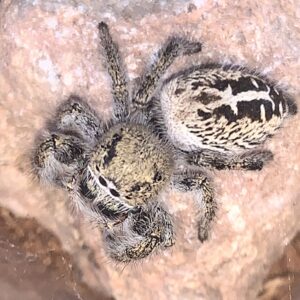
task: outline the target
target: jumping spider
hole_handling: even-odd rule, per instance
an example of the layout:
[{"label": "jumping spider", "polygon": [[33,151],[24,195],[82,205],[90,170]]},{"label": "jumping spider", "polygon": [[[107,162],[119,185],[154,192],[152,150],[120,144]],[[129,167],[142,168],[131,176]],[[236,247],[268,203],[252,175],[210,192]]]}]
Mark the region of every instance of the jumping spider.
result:
[{"label": "jumping spider", "polygon": [[175,243],[172,220],[166,209],[159,200],[163,191],[172,186],[182,191],[194,191],[201,196],[201,204],[198,234],[200,241],[206,241],[217,206],[211,185],[202,168],[260,170],[266,162],[272,159],[272,152],[265,150],[252,149],[261,144],[280,127],[284,118],[297,112],[295,104],[268,80],[244,69],[214,65],[198,66],[174,74],[163,82],[160,88],[161,79],[167,69],[177,57],[201,52],[201,43],[178,37],[170,37],[157,54],[151,66],[139,80],[139,84],[130,97],[126,75],[116,43],[112,40],[107,25],[101,21],[98,27],[108,72],[112,81],[113,115],[109,123],[104,123],[86,102],[76,96],[72,96],[58,108],[54,121],[50,123],[45,135],[40,139],[33,157],[33,165],[36,172],[41,179],[47,182],[67,189],[79,207],[91,218],[99,223],[106,248],[110,256],[117,261],[126,262],[146,257],[156,249],[170,247]]}]

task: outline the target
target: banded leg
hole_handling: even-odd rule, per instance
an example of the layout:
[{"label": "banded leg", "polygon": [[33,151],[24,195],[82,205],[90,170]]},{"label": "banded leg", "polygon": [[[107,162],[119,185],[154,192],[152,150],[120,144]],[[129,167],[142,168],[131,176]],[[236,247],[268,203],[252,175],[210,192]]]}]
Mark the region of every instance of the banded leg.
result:
[{"label": "banded leg", "polygon": [[163,249],[174,245],[174,236],[172,220],[170,216],[164,208],[157,203],[150,203],[142,207],[141,207],[139,211],[130,215],[120,226],[113,227],[112,230],[103,230],[103,236],[107,251],[110,257],[119,262],[127,263],[131,261],[143,259],[152,253],[157,249],[161,248]]},{"label": "banded leg", "polygon": [[75,178],[84,166],[89,151],[97,142],[103,131],[103,126],[94,111],[78,97],[72,94],[69,99],[60,105],[54,117],[54,120],[48,124],[48,129],[46,133],[37,140],[38,145],[33,155],[32,163],[35,172],[42,181],[62,187],[66,188],[69,190],[73,188]]},{"label": "banded leg", "polygon": [[186,159],[189,164],[203,167],[214,168],[218,170],[225,170],[223,169],[232,170],[238,170],[242,169],[247,170],[261,170],[265,164],[273,159],[273,155],[271,151],[265,150],[257,150],[247,151],[239,155],[233,155],[225,154],[220,152],[209,150],[202,150],[198,152],[194,152],[186,153]]},{"label": "banded leg", "polygon": [[126,75],[121,58],[119,52],[117,44],[113,41],[106,23],[100,22],[98,26],[101,45],[103,46],[108,72],[112,81],[112,90],[114,105],[113,110],[114,116],[118,119],[116,120],[121,120],[127,117],[129,112],[129,101],[128,84],[126,79]]},{"label": "banded leg", "polygon": [[59,186],[68,189],[72,189],[74,182],[74,176],[76,176],[84,164],[85,160],[86,145],[82,141],[82,140],[74,136],[64,134],[56,132],[46,134],[39,144],[34,153],[32,162],[33,168],[36,173],[41,180],[47,183]]},{"label": "banded leg", "polygon": [[208,179],[205,175],[199,171],[192,171],[188,170],[178,174],[175,174],[173,178],[173,184],[175,188],[181,191],[186,192],[198,192],[202,195],[199,200],[199,205],[201,208],[200,214],[200,218],[198,222],[198,237],[201,242],[203,242],[208,239],[210,230],[211,228],[211,224],[216,214],[217,205],[214,196],[214,192],[212,187]]},{"label": "banded leg", "polygon": [[174,61],[178,56],[189,55],[197,53],[201,51],[201,43],[187,40],[181,37],[175,37],[170,37],[162,48],[158,52],[155,61],[139,80],[139,85],[137,90],[134,94],[133,99],[133,105],[135,109],[146,109],[158,85],[159,81],[164,74],[167,69]]},{"label": "banded leg", "polygon": [[104,126],[97,115],[95,111],[86,103],[82,99],[75,95],[71,95],[68,100],[62,103],[57,110],[54,120],[53,124],[49,125],[53,127],[62,132],[71,132],[76,134],[89,143],[90,147],[91,146],[95,145],[103,133]]}]

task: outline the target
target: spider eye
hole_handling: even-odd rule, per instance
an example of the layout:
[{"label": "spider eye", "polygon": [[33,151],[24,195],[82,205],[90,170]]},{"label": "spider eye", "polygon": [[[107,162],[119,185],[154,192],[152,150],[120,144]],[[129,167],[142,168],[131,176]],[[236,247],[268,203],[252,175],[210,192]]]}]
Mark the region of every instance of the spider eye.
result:
[{"label": "spider eye", "polygon": [[107,183],[105,179],[101,176],[98,177],[98,178],[101,185],[105,186],[106,187],[107,187]]},{"label": "spider eye", "polygon": [[162,176],[160,172],[157,171],[154,176],[153,179],[155,182],[160,181],[162,180]]},{"label": "spider eye", "polygon": [[110,191],[111,195],[115,197],[119,197],[121,195],[114,189],[110,189]]}]

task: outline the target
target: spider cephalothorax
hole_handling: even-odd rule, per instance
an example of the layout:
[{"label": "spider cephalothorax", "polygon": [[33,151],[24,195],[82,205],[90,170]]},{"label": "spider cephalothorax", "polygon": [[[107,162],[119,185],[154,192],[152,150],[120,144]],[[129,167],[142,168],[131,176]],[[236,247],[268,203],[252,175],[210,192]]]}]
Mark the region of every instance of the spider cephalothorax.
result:
[{"label": "spider cephalothorax", "polygon": [[106,65],[112,81],[113,113],[112,120],[105,125],[94,111],[86,103],[76,96],[72,96],[58,108],[55,119],[51,124],[39,143],[33,159],[34,168],[41,179],[67,189],[80,209],[99,224],[108,253],[113,259],[123,262],[144,258],[157,249],[174,245],[174,236],[172,220],[165,207],[160,201],[161,194],[171,186],[182,191],[192,191],[202,195],[198,234],[200,241],[206,240],[216,211],[216,204],[212,187],[202,168],[260,170],[266,162],[272,158],[272,152],[255,148],[262,143],[280,127],[285,117],[296,112],[296,105],[281,91],[276,89],[273,83],[245,69],[213,65],[199,66],[179,72],[166,79],[158,90],[162,76],[177,56],[194,54],[201,50],[201,44],[178,37],[169,38],[157,54],[155,61],[139,80],[139,86],[130,93],[117,45],[113,42],[106,24],[102,22],[98,27]]}]

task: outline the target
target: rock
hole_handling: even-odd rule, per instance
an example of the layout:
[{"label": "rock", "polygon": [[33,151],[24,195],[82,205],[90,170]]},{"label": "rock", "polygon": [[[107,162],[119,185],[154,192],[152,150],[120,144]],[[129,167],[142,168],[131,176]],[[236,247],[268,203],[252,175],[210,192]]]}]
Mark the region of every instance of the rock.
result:
[{"label": "rock", "polygon": [[82,280],[92,288],[112,295],[118,299],[255,299],[270,265],[281,253],[300,227],[299,221],[300,211],[299,199],[300,159],[300,123],[298,115],[286,122],[284,127],[265,145],[275,153],[275,160],[260,172],[213,172],[213,176],[219,204],[219,210],[210,241],[201,245],[196,236],[196,215],[192,196],[176,193],[169,194],[166,200],[171,212],[175,215],[177,227],[177,241],[172,250],[153,257],[137,265],[127,267],[122,271],[107,259],[103,251],[98,231],[79,214],[72,211],[64,192],[42,186],[31,177],[30,152],[34,145],[34,139],[60,103],[72,93],[85,98],[105,120],[111,112],[110,82],[102,63],[97,31],[97,23],[103,20],[109,23],[112,34],[119,44],[131,80],[135,79],[141,72],[161,43],[170,35],[176,33],[189,35],[204,42],[203,53],[190,58],[181,59],[171,68],[170,73],[187,66],[209,60],[244,64],[259,70],[286,87],[299,104],[299,30],[296,26],[300,12],[295,3],[291,2],[282,6],[279,1],[253,1],[249,3],[239,3],[212,1],[175,1],[148,3],[133,1],[122,1],[111,4],[97,1],[29,1],[5,0],[0,3],[0,166],[0,205],[7,208],[19,216],[34,217],[41,225],[55,233],[81,271]]},{"label": "rock", "polygon": [[2,299],[11,300],[19,299],[30,300],[60,299],[69,300],[83,299],[96,300],[113,300],[113,298],[103,293],[95,292],[86,285],[79,281],[81,272],[76,266],[69,254],[62,250],[61,244],[55,236],[44,228],[33,218],[27,218],[17,217],[4,208],[0,208],[0,253],[1,257],[0,266],[0,279],[1,295]]}]

